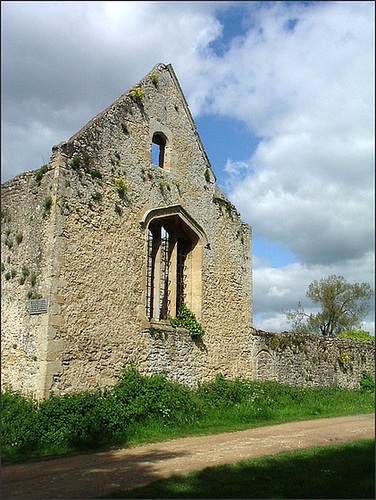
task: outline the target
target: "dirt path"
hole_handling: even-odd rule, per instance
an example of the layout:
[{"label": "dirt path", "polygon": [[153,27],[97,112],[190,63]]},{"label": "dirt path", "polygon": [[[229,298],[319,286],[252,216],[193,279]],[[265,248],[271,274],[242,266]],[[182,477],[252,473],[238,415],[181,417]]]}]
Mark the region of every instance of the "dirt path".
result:
[{"label": "dirt path", "polygon": [[254,458],[294,449],[328,445],[364,439],[375,438],[375,414],[362,415],[289,423],[216,435],[186,438],[127,449],[123,449],[89,455],[84,455],[41,462],[6,466],[2,466],[2,477],[1,496],[5,499],[84,499],[97,498],[118,489],[126,489],[142,485],[160,478],[165,478],[175,474],[183,474],[210,466],[237,462],[244,459]]}]

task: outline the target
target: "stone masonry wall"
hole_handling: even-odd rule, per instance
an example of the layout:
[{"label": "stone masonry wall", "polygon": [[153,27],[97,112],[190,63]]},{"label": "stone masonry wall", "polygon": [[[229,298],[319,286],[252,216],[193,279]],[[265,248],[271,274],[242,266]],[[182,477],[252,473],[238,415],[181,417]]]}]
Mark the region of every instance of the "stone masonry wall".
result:
[{"label": "stone masonry wall", "polygon": [[56,175],[51,169],[44,174],[43,185],[36,180],[35,173],[26,173],[2,186],[1,263],[1,294],[2,304],[1,308],[2,372],[2,384],[15,386],[26,392],[37,392],[43,381],[47,363],[47,343],[49,324],[49,316],[45,314],[41,315],[29,315],[29,299],[46,298],[50,304],[53,273],[52,265],[56,249],[55,230],[56,194]]},{"label": "stone masonry wall", "polygon": [[[28,258],[42,284],[35,290],[48,300],[47,315],[28,316],[28,296],[21,293],[14,279],[6,282],[4,287],[7,314],[2,325],[2,333],[6,348],[3,354],[3,382],[33,392],[43,398],[51,391],[61,393],[81,391],[114,384],[122,368],[132,364],[145,374],[166,369],[170,378],[191,384],[210,379],[219,371],[231,376],[252,376],[248,355],[250,348],[249,326],[252,322],[252,285],[251,228],[242,222],[238,213],[218,187],[185,100],[172,69],[158,64],[139,84],[144,93],[142,101],[132,98],[132,91],[125,94],[65,143],[55,146],[48,171],[38,183],[33,172],[3,185],[3,206],[14,217],[18,206],[23,207],[14,230],[24,232],[24,242],[17,248],[33,248]],[[198,251],[202,253],[202,268],[192,277],[197,307],[188,303],[207,332],[201,342],[193,342],[186,332],[173,332],[162,322],[159,326],[167,335],[163,345],[151,335],[145,312],[145,292],[147,249],[147,230],[143,221],[146,214],[153,210],[166,210],[180,206],[202,230],[207,243]],[[41,248],[41,258],[26,237],[31,231],[29,218],[34,209],[30,204],[34,192],[40,208],[48,192],[53,192],[53,203],[48,217],[41,216],[33,236]],[[160,129],[168,138],[164,169],[152,164],[151,152],[152,134]],[[27,357],[22,350],[15,363],[12,344],[20,345],[21,330],[32,339],[33,347],[31,354],[33,375],[19,369]],[[126,184],[125,194],[120,197],[116,184],[119,177]],[[30,324],[40,322],[40,326],[31,329]],[[153,81],[152,75],[158,75],[158,82]],[[40,351],[43,336],[43,357]],[[25,189],[18,189],[23,181]]]},{"label": "stone masonry wall", "polygon": [[358,388],[362,373],[365,371],[375,376],[375,342],[352,339],[327,338],[310,335],[276,334],[253,330],[253,341],[252,356],[255,379],[260,381],[273,380],[283,384],[302,386],[329,386],[335,384],[341,387],[352,388]]}]

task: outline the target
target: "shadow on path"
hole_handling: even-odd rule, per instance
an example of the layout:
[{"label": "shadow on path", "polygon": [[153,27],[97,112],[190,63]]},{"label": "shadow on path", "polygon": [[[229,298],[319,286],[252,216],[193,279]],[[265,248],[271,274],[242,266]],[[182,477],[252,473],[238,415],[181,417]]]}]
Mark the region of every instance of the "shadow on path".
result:
[{"label": "shadow on path", "polygon": [[103,497],[116,490],[126,490],[177,474],[184,474],[218,465],[231,464],[244,460],[279,453],[284,451],[336,444],[367,439],[375,439],[375,414],[366,414],[288,423],[221,434],[185,438],[142,446],[134,448],[56,459],[45,461],[3,466],[1,495],[5,499],[83,499]]}]

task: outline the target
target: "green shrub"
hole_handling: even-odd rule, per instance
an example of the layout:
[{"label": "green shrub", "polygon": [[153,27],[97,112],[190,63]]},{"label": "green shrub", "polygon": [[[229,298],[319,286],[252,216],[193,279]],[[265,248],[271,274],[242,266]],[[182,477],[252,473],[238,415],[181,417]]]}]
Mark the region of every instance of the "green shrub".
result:
[{"label": "green shrub", "polygon": [[362,391],[370,392],[374,393],[375,391],[375,381],[371,374],[367,372],[363,371],[362,374],[360,382],[360,387]]},{"label": "green shrub", "polygon": [[170,421],[179,422],[181,419],[194,410],[195,406],[190,390],[187,387],[169,382],[166,378],[165,374],[156,374],[150,377],[141,376],[134,368],[124,371],[120,381],[114,386],[114,394],[123,419],[128,423],[145,421],[154,418],[160,418]]},{"label": "green shrub", "polygon": [[242,385],[240,381],[231,381],[225,378],[222,374],[218,374],[213,382],[205,384],[199,386],[199,396],[204,399],[206,403],[217,407],[230,405],[243,402],[245,399],[244,389],[246,385]]},{"label": "green shrub", "polygon": [[77,450],[92,448],[97,448],[104,444],[108,439],[108,418],[105,416],[109,409],[102,402],[102,392],[98,391],[93,393],[85,392],[77,394],[58,396],[52,395],[46,400],[42,401],[39,405],[38,422],[40,427],[43,431],[42,443],[47,444],[52,443],[56,445],[63,446]]},{"label": "green shrub", "polygon": [[39,440],[40,436],[37,423],[37,403],[32,397],[28,397],[6,387],[1,396],[1,440],[2,448],[8,448],[21,449],[26,447],[30,448]]},{"label": "green shrub", "polygon": [[198,384],[196,389],[168,381],[164,373],[149,377],[142,375],[134,368],[124,370],[116,385],[107,389],[60,396],[52,395],[47,399],[39,402],[7,389],[2,394],[1,408],[2,430],[2,460],[23,460],[27,458],[70,453],[116,445],[123,445],[128,442],[137,443],[154,441],[187,435],[232,430],[268,422],[280,422],[310,418],[370,412],[374,412],[374,394],[371,389],[374,382],[371,376],[363,374],[362,391],[336,388],[305,388],[286,386],[273,382],[257,382],[238,379],[230,380],[219,374],[212,382]]}]

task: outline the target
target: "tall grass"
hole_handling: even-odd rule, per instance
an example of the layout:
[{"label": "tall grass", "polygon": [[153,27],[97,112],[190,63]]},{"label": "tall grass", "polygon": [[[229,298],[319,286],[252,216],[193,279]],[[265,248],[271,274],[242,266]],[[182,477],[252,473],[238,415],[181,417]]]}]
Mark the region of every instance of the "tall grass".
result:
[{"label": "tall grass", "polygon": [[296,420],[373,412],[375,403],[374,393],[367,384],[358,390],[347,390],[336,387],[311,389],[286,386],[273,382],[262,383],[245,380],[229,380],[220,375],[212,382],[203,384],[193,389],[167,381],[165,375],[142,376],[134,369],[125,370],[117,384],[113,387],[91,392],[60,396],[51,395],[48,399],[39,402],[8,389],[2,393],[1,406],[1,417],[2,461],[16,461],[105,449],[112,446],[129,445],[159,441],[179,437],[228,431],[269,424]]}]

